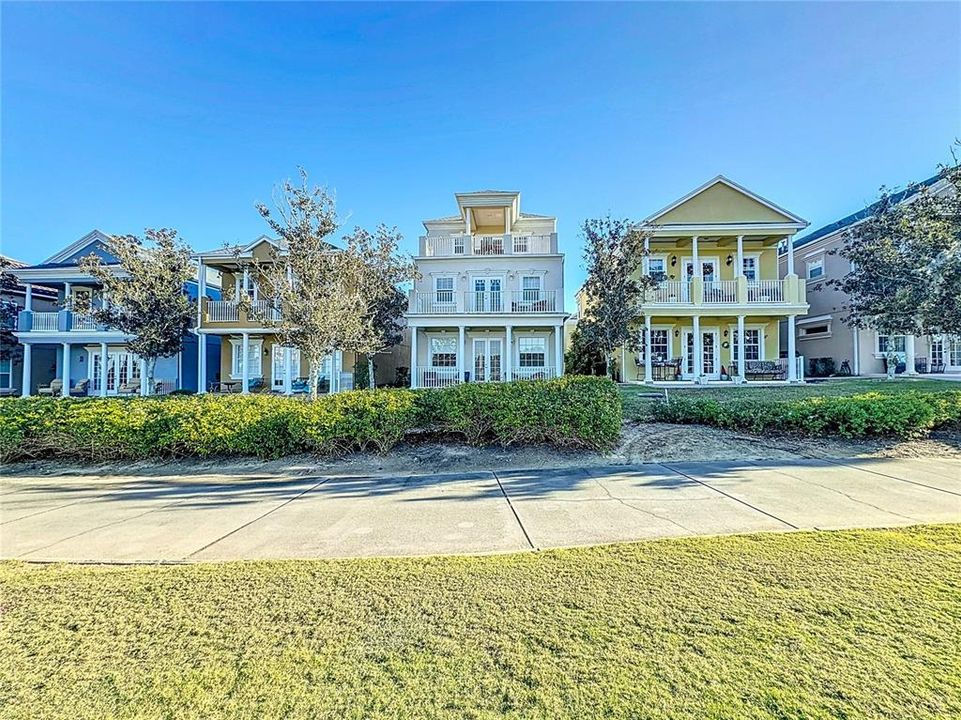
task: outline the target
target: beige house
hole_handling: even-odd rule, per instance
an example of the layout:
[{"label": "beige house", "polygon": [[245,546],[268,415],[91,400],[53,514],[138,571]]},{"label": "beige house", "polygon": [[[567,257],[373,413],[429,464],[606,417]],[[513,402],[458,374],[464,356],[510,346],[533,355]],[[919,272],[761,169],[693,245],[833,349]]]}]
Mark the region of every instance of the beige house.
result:
[{"label": "beige house", "polygon": [[[199,391],[241,392],[270,391],[288,394],[308,392],[309,365],[298,349],[280,345],[269,318],[280,319],[282,310],[277,300],[261,293],[255,262],[270,262],[273,251],[284,253],[283,242],[262,235],[246,246],[228,248],[197,254],[200,296],[204,298],[198,307],[197,333],[201,336],[216,335],[221,339],[218,380]],[[353,353],[343,353],[338,351],[323,360],[320,377],[321,391],[328,392],[353,389]],[[211,299],[204,297],[206,285],[215,278],[225,297],[221,299]],[[201,353],[198,371],[203,378],[207,375],[206,357]]]},{"label": "beige house", "polygon": [[[795,334],[799,352],[810,362],[818,358],[831,358],[839,371],[845,362],[854,376],[885,373],[885,358],[890,350],[898,355],[904,372],[911,374],[931,372],[961,372],[961,338],[949,336],[917,336],[905,335],[887,336],[870,329],[857,329],[847,324],[843,318],[847,295],[828,284],[828,280],[842,277],[851,270],[849,261],[832,252],[842,247],[846,233],[870,216],[874,209],[873,205],[797,239],[792,247],[798,272],[808,285],[809,314],[797,321]],[[948,192],[949,184],[935,176],[922,183],[935,192]],[[789,257],[786,253],[779,258],[780,275],[786,276]],[[902,202],[910,202],[913,194],[904,191],[898,199]]]},{"label": "beige house", "polygon": [[[777,273],[777,246],[808,225],[805,220],[723,176],[715,177],[644,220],[641,226],[649,232],[643,264],[636,272],[654,278],[658,285],[641,306],[645,322],[638,353],[625,347],[617,350],[622,381],[650,383],[694,383],[762,381],[793,382],[804,378],[793,341],[780,345],[778,327],[782,319],[792,326],[808,309],[805,284],[790,268],[782,278]],[[579,317],[589,314],[589,300],[579,293]]]},{"label": "beige house", "polygon": [[410,371],[412,387],[437,387],[462,382],[497,382],[515,379],[548,378],[563,374],[564,296],[563,274],[564,256],[558,249],[555,217],[521,212],[521,193],[491,190],[455,194],[457,214],[423,222],[427,233],[421,237],[415,262],[421,276],[410,292],[407,320],[410,334]]}]

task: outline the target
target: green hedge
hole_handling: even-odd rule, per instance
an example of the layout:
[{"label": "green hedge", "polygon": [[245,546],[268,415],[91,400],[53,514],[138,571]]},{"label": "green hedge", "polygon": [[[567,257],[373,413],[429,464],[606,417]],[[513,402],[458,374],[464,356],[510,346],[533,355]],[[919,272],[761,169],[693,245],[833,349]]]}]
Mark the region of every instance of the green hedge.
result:
[{"label": "green hedge", "polygon": [[185,396],[154,398],[63,399],[33,398],[0,400],[0,461],[48,457],[94,460],[242,455],[278,457],[297,452],[312,452],[329,455],[370,448],[385,452],[414,430],[459,434],[472,443],[501,443],[548,442],[562,445],[601,448],[614,444],[620,431],[621,405],[614,383],[598,378],[564,377],[556,380],[484,385],[474,384],[435,390],[386,390],[346,392],[313,400],[275,396]]},{"label": "green hedge", "polygon": [[715,398],[699,398],[695,396],[672,398],[669,404],[658,404],[652,407],[654,419],[661,422],[702,424],[761,434],[786,433],[813,436],[829,434],[852,438],[879,436],[919,437],[936,428],[961,426],[961,390],[934,392],[907,392],[894,395],[867,393],[848,396],[809,397],[792,400],[745,398],[720,401]]}]

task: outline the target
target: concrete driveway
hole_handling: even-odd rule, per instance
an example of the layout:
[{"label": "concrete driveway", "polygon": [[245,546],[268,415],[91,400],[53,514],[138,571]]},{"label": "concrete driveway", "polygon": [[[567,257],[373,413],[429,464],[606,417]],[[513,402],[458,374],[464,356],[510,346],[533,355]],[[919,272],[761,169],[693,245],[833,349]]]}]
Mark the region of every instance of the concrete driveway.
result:
[{"label": "concrete driveway", "polygon": [[882,527],[922,523],[961,522],[961,460],[927,459],[880,459],[648,464],[602,468],[468,473],[397,477],[326,477],[241,475],[107,477],[80,476],[4,478],[0,483],[0,557],[39,561],[146,562],[281,558],[311,558],[505,552],[665,537],[806,529]]}]

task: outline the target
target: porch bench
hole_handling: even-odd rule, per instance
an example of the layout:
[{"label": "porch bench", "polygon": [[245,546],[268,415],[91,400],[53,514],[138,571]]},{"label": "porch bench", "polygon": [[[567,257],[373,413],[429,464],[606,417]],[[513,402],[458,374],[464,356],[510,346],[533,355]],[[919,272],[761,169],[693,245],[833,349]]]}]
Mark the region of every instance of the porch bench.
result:
[{"label": "porch bench", "polygon": [[[786,379],[786,367],[777,361],[769,360],[746,361],[744,375],[746,379],[765,381],[782,380]],[[737,363],[731,363],[731,375],[734,376],[738,375],[738,368]]]}]

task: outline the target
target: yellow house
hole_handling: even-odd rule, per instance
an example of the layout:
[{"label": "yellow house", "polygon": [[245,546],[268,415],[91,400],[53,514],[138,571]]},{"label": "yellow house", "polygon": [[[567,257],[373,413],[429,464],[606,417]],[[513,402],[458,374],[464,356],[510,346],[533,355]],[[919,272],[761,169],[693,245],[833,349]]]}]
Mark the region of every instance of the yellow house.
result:
[{"label": "yellow house", "polygon": [[[641,308],[644,320],[639,353],[623,347],[617,351],[623,381],[702,383],[714,381],[799,381],[803,362],[795,356],[795,318],[807,312],[805,284],[794,272],[792,236],[809,224],[805,220],[720,175],[647,218],[641,225],[649,234],[645,244],[646,254],[639,272],[654,278],[658,286],[647,294]],[[780,279],[778,268],[778,245],[788,243],[787,274]],[[779,346],[779,324],[785,320],[788,327],[786,347]]]},{"label": "yellow house", "polygon": [[[309,365],[298,349],[281,345],[271,321],[279,321],[282,309],[274,298],[266,297],[261,291],[257,276],[257,263],[270,262],[274,252],[285,253],[283,242],[262,235],[249,244],[196,254],[201,301],[198,306],[198,321],[196,331],[200,336],[215,335],[221,338],[218,380],[210,387],[200,389],[227,392],[273,391],[287,394],[308,392]],[[321,389],[327,392],[352,389],[354,355],[338,351],[324,359],[320,373]],[[221,299],[204,298],[206,286],[211,275],[218,278],[225,297]],[[206,377],[207,357],[201,352],[198,361],[200,377]]]}]

